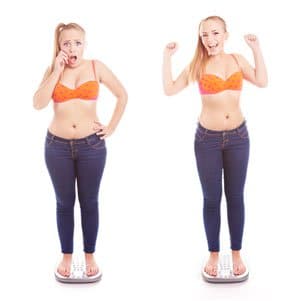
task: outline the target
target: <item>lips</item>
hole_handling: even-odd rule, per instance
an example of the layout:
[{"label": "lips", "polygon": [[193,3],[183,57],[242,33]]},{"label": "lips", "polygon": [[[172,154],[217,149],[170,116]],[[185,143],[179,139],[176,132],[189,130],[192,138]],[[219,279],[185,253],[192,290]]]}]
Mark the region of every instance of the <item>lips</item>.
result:
[{"label": "lips", "polygon": [[75,64],[77,60],[77,56],[75,55],[71,55],[69,58],[69,63],[74,64]]},{"label": "lips", "polygon": [[209,50],[210,49],[213,49],[217,47],[218,45],[218,43],[213,45],[208,45]]}]

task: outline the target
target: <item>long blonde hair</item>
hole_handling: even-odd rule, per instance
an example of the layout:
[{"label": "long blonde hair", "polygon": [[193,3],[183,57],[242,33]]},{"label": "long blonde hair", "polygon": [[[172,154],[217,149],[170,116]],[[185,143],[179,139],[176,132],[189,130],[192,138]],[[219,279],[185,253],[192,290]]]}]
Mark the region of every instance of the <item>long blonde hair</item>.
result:
[{"label": "long blonde hair", "polygon": [[70,23],[66,24],[62,23],[59,23],[56,27],[55,31],[54,42],[54,50],[52,62],[51,66],[50,71],[49,73],[53,72],[55,63],[55,60],[60,50],[59,46],[59,42],[61,33],[65,30],[71,29],[75,29],[81,31],[85,36],[85,31],[79,24],[75,23]]},{"label": "long blonde hair", "polygon": [[208,60],[208,54],[206,49],[202,42],[200,34],[200,28],[203,22],[204,22],[208,20],[216,20],[220,21],[223,25],[225,33],[226,32],[227,32],[225,20],[218,16],[209,16],[201,21],[199,25],[197,35],[198,33],[198,40],[197,45],[194,56],[189,66],[188,73],[188,81],[190,82],[199,81],[203,72],[205,67]]}]

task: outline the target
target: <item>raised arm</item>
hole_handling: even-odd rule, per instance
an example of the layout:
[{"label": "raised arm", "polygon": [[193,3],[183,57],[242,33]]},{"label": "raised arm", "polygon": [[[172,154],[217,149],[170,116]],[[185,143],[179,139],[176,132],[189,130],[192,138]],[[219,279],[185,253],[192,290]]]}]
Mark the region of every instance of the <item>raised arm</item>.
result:
[{"label": "raised arm", "polygon": [[101,135],[101,139],[104,139],[110,135],[111,135],[117,126],[124,112],[127,102],[128,97],[125,89],[121,83],[108,67],[103,64],[103,63],[99,61],[95,61],[96,71],[100,76],[100,80],[112,93],[117,98],[117,102],[114,111],[110,120],[107,126],[105,126],[95,121],[98,125],[97,130],[99,130],[98,135]]},{"label": "raised arm", "polygon": [[166,45],[163,56],[163,83],[164,93],[169,96],[173,95],[178,93],[186,87],[188,86],[188,72],[187,68],[182,71],[175,81],[173,80],[172,75],[171,60],[171,56],[177,51],[178,47],[179,46],[175,43],[170,43]]},{"label": "raised arm", "polygon": [[260,47],[258,39],[255,35],[249,34],[244,37],[246,42],[251,49],[252,50],[254,59],[255,67],[253,68],[243,56],[237,54],[237,58],[240,64],[244,78],[255,85],[259,87],[266,87],[268,82],[268,79],[267,72],[262,53]]},{"label": "raised arm", "polygon": [[55,61],[54,70],[51,72],[50,66],[45,73],[41,83],[38,89],[35,93],[33,99],[33,104],[34,108],[38,110],[41,109],[45,108],[49,103],[52,97],[52,94],[56,84],[59,79],[60,75],[64,68],[64,67],[68,60],[68,58],[67,54],[62,51],[60,51]]}]

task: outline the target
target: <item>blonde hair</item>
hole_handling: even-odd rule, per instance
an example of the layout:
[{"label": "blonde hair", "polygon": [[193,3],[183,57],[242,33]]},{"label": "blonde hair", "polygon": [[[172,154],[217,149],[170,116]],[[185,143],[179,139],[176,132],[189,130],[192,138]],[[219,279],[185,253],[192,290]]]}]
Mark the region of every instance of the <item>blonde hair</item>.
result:
[{"label": "blonde hair", "polygon": [[197,45],[194,56],[189,66],[188,73],[188,81],[190,82],[199,81],[203,72],[205,67],[208,60],[208,54],[202,42],[200,34],[200,30],[202,23],[208,20],[217,20],[221,22],[224,28],[224,31],[227,32],[225,20],[218,16],[209,16],[201,21],[199,25],[197,35],[198,33],[198,40]]},{"label": "blonde hair", "polygon": [[59,42],[61,34],[64,30],[75,29],[82,32],[85,36],[85,31],[79,24],[75,23],[70,23],[66,24],[62,23],[59,23],[56,27],[55,31],[54,42],[54,50],[52,62],[51,66],[50,71],[49,73],[53,72],[55,63],[55,60],[60,50],[59,46]]}]

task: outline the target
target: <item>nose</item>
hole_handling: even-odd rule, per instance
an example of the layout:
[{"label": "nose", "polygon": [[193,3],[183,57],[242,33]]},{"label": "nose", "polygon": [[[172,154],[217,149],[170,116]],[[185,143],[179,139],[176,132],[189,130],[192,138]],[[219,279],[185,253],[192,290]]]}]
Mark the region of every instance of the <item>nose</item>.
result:
[{"label": "nose", "polygon": [[212,40],[214,40],[212,35],[208,35],[207,38],[207,42],[209,43],[214,41]]}]

